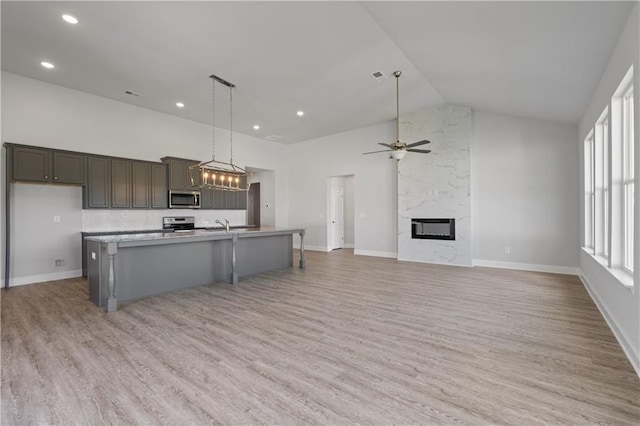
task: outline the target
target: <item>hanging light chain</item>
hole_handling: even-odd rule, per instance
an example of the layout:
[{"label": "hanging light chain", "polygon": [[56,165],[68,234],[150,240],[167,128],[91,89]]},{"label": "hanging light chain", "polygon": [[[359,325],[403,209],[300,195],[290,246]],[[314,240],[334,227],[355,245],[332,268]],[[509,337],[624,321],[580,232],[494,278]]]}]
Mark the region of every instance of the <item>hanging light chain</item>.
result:
[{"label": "hanging light chain", "polygon": [[216,80],[212,78],[212,160],[216,161],[215,160],[215,92]]},{"label": "hanging light chain", "polygon": [[230,113],[229,117],[230,125],[230,130],[229,128],[230,134],[230,164],[233,164],[233,94],[232,96],[233,90],[233,86],[229,86],[229,93]]}]

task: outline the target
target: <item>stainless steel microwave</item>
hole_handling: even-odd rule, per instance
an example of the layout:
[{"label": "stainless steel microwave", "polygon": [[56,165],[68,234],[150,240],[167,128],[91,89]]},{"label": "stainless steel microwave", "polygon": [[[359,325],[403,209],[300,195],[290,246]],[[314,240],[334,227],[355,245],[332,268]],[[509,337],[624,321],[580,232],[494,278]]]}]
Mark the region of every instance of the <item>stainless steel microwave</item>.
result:
[{"label": "stainless steel microwave", "polygon": [[201,193],[198,191],[173,191],[169,190],[169,208],[201,208]]}]

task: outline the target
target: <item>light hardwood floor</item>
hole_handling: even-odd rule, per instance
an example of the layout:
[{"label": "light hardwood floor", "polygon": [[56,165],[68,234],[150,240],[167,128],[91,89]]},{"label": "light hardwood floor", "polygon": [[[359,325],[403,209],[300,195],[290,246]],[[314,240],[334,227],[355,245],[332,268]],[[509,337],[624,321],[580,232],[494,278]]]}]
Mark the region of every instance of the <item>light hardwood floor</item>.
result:
[{"label": "light hardwood floor", "polygon": [[602,424],[640,424],[640,382],[609,329],[577,277],[518,271],[428,265],[353,255],[352,251],[341,250],[330,253],[307,252],[307,270],[288,269],[241,280],[237,286],[219,283],[128,303],[109,316],[89,302],[84,279],[72,279],[2,290],[1,424],[156,424],[179,425],[218,424],[386,424]]}]

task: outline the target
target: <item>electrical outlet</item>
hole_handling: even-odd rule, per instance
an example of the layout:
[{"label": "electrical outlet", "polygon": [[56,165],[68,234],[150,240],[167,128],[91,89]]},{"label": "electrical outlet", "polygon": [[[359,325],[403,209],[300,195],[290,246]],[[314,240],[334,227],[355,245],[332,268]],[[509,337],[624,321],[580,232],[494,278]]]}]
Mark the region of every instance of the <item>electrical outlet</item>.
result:
[{"label": "electrical outlet", "polygon": [[55,262],[55,266],[58,267],[64,266],[64,259],[56,259]]},{"label": "electrical outlet", "polygon": [[59,215],[55,215],[53,218],[53,220],[56,224],[57,223],[61,222],[61,217]]},{"label": "electrical outlet", "polygon": [[505,246],[504,249],[505,254],[510,254],[511,252],[511,248],[509,246]]}]

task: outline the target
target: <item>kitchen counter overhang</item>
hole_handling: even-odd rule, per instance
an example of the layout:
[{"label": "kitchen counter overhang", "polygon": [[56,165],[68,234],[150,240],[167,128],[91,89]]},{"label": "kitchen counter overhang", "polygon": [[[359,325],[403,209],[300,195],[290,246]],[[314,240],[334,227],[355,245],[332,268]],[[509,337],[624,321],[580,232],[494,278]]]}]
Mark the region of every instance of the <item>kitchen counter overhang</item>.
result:
[{"label": "kitchen counter overhang", "polygon": [[90,301],[110,312],[116,311],[118,303],[167,292],[222,281],[237,283],[239,278],[293,266],[293,234],[299,234],[301,243],[299,267],[305,269],[304,250],[304,228],[248,228],[231,230],[198,230],[182,232],[109,235],[86,237],[89,295]]}]

